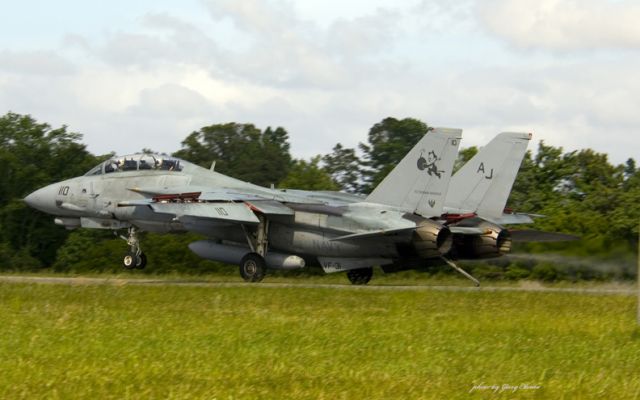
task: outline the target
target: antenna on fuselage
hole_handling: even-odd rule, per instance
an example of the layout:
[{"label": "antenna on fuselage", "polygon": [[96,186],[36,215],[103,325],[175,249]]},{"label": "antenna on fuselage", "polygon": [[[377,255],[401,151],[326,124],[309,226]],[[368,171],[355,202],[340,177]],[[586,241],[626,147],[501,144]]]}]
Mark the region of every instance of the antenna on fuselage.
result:
[{"label": "antenna on fuselage", "polygon": [[215,169],[216,161],[214,160],[211,165],[210,170],[211,171],[213,172]]}]

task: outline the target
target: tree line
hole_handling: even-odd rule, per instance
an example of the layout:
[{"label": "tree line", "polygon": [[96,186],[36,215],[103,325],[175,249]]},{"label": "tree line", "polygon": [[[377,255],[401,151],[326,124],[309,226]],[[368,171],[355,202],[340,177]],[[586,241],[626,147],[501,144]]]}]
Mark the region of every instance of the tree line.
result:
[{"label": "tree line", "polygon": [[[484,278],[599,279],[632,277],[640,217],[640,170],[632,157],[621,165],[613,165],[606,155],[591,149],[566,152],[560,147],[550,146],[541,141],[534,151],[527,151],[507,206],[517,211],[545,215],[536,219],[531,228],[579,235],[582,240],[569,243],[517,245],[514,253],[527,255],[469,264],[468,268]],[[45,268],[61,271],[118,271],[119,257],[127,245],[121,240],[116,240],[111,232],[86,230],[68,231],[52,223],[52,217],[27,207],[21,199],[34,190],[54,182],[80,175],[114,154],[95,155],[89,152],[79,133],[69,131],[66,126],[54,128],[29,116],[9,112],[0,118],[0,270],[35,271]],[[329,154],[320,154],[307,160],[291,156],[288,131],[282,127],[261,129],[250,123],[230,123],[209,125],[187,135],[174,155],[207,168],[215,161],[218,172],[260,185],[313,190],[337,190],[365,194],[371,191],[430,128],[425,122],[412,118],[398,119],[389,117],[371,126],[365,141],[355,149],[337,143]],[[186,245],[197,238],[193,235],[146,235],[142,241],[153,268],[148,272],[180,272],[191,273],[236,271],[223,265],[200,259],[191,253]],[[477,147],[461,149],[456,166],[461,166],[477,152]],[[437,266],[431,273],[447,273]],[[549,252],[565,258],[559,260],[549,256]]]}]

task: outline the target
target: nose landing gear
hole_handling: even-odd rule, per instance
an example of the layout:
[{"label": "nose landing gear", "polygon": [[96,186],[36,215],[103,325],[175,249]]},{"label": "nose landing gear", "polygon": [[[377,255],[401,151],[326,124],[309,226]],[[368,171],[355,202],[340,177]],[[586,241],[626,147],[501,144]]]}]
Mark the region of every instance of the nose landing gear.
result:
[{"label": "nose landing gear", "polygon": [[139,240],[137,234],[136,228],[132,226],[128,230],[128,237],[121,236],[127,243],[130,247],[130,249],[123,258],[123,267],[126,269],[144,269],[147,263],[147,258],[145,254],[141,251],[139,244]]}]

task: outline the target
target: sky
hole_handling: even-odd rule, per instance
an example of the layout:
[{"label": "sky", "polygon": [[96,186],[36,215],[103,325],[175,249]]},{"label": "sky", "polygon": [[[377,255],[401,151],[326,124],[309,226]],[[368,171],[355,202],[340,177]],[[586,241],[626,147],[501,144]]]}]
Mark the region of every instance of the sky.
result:
[{"label": "sky", "polygon": [[464,129],[462,147],[481,146],[501,131],[533,132],[532,150],[540,139],[569,151],[590,148],[607,154],[615,164],[640,154],[640,2],[624,0],[403,0],[183,0],[115,0],[105,1],[55,0],[0,0],[3,19],[0,29],[0,115],[10,111],[30,115],[55,127],[66,124],[70,131],[80,132],[90,152],[128,154],[147,148],[162,152],[175,152],[189,133],[211,124],[231,122],[252,123],[261,128],[283,126],[289,133],[293,157],[302,158],[328,153],[338,141],[348,148],[366,141],[369,128],[386,117],[415,117],[430,125]]}]

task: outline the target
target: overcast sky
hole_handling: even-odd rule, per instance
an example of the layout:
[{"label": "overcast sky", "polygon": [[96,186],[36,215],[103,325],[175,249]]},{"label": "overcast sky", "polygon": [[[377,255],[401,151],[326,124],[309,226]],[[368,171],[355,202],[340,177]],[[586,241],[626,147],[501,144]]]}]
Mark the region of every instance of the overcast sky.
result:
[{"label": "overcast sky", "polygon": [[305,158],[330,151],[337,141],[351,148],[366,139],[370,126],[388,116],[418,118],[433,126],[463,128],[463,147],[483,144],[500,131],[534,132],[533,149],[539,140],[571,150],[589,147],[608,154],[615,164],[640,154],[640,2],[620,0],[405,0],[273,0],[135,0],[85,1],[77,0],[0,0],[3,18],[0,28],[0,112],[28,113],[41,121],[82,133],[90,151],[100,154],[112,151],[123,155],[147,148],[167,152],[178,150],[185,136],[205,125],[228,122],[251,122],[261,128],[283,126],[290,133],[293,156]]}]

